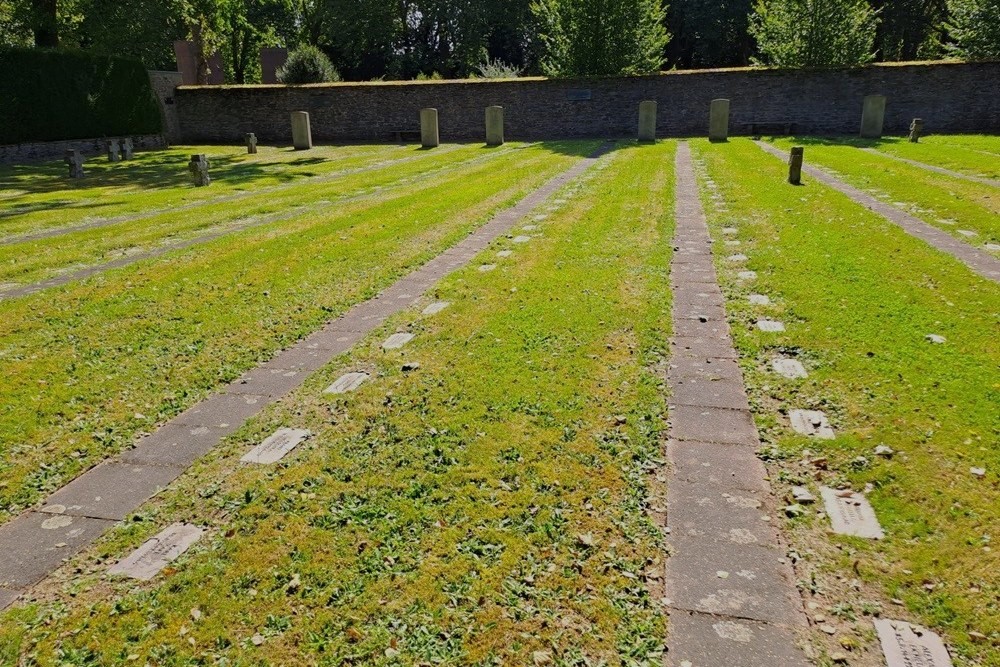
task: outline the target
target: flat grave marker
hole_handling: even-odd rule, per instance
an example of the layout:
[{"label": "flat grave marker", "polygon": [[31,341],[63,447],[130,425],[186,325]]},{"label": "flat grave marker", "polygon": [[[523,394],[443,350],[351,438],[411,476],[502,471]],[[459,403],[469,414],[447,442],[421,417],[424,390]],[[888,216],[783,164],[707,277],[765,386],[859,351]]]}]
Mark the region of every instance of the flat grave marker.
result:
[{"label": "flat grave marker", "polygon": [[241,458],[241,462],[259,464],[263,465],[277,463],[300,444],[312,435],[310,431],[302,429],[281,428],[262,442]]},{"label": "flat grave marker", "polygon": [[826,487],[821,487],[821,493],[826,511],[830,519],[834,532],[841,534],[871,539],[884,539],[884,533],[870,504],[865,496],[850,490],[837,490]]},{"label": "flat grave marker", "polygon": [[888,667],[952,667],[952,663],[946,647],[940,636],[922,627],[902,621],[877,618],[874,622]]},{"label": "flat grave marker", "polygon": [[772,361],[772,368],[778,374],[789,379],[799,379],[806,378],[808,375],[804,367],[799,361],[791,359],[776,359]]},{"label": "flat grave marker", "polygon": [[747,270],[749,271],[742,271],[738,273],[738,278],[741,280],[748,281],[753,280],[757,278],[757,273],[754,271]]},{"label": "flat grave marker", "polygon": [[775,333],[785,331],[785,326],[782,322],[766,319],[757,320],[757,326],[760,331]]},{"label": "flat grave marker", "polygon": [[433,315],[439,313],[449,306],[451,302],[440,301],[430,304],[421,312],[425,315]]},{"label": "flat grave marker", "polygon": [[483,273],[492,271],[496,269],[496,264],[484,264],[479,266],[478,270]]},{"label": "flat grave marker", "polygon": [[735,254],[728,257],[727,256],[727,260],[735,263],[744,262],[748,260],[748,256],[744,254]]},{"label": "flat grave marker", "polygon": [[202,536],[204,531],[196,526],[188,524],[175,523],[142,545],[131,555],[110,568],[108,573],[145,581],[151,580],[167,565],[181,555]]},{"label": "flat grave marker", "polygon": [[531,236],[520,235],[513,238],[512,242],[521,244],[522,243],[526,243],[531,241]]},{"label": "flat grave marker", "polygon": [[366,381],[370,378],[369,373],[359,372],[352,372],[344,375],[339,378],[323,392],[327,394],[341,394],[353,391],[357,389]]},{"label": "flat grave marker", "polygon": [[503,250],[497,252],[497,256],[502,258],[506,258],[512,256],[513,252],[509,250]]},{"label": "flat grave marker", "polygon": [[749,302],[754,305],[761,305],[765,306],[771,304],[771,300],[767,295],[752,294],[748,298]]},{"label": "flat grave marker", "polygon": [[835,432],[829,424],[826,416],[822,411],[806,410],[792,410],[789,415],[792,428],[798,433],[811,437],[822,439],[831,439],[835,438]]},{"label": "flat grave marker", "polygon": [[401,332],[393,334],[382,343],[382,348],[386,350],[398,349],[401,348],[414,338],[414,334]]}]

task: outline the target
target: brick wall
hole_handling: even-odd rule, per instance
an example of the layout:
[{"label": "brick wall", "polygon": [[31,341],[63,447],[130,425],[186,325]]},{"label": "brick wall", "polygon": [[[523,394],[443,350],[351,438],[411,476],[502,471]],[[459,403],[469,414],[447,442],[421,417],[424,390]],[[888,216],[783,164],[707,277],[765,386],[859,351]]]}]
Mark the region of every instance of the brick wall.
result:
[{"label": "brick wall", "polygon": [[175,100],[175,90],[182,82],[182,73],[173,71],[149,71],[148,73],[153,91],[160,105],[163,122],[163,135],[168,143],[179,143],[182,138]]},{"label": "brick wall", "polygon": [[315,140],[389,140],[395,130],[416,130],[419,126],[418,111],[425,106],[439,108],[442,141],[481,140],[484,135],[484,108],[492,104],[505,106],[508,139],[635,136],[639,102],[648,98],[659,102],[658,133],[662,136],[695,136],[707,133],[709,102],[721,96],[732,100],[731,125],[734,134],[746,133],[742,124],[752,121],[795,121],[799,132],[814,134],[856,134],[859,129],[863,96],[870,94],[887,95],[886,133],[903,133],[914,116],[924,118],[926,132],[1000,132],[1000,63],[912,63],[827,71],[776,71],[747,69],[672,72],[648,77],[568,80],[525,79],[504,82],[468,81],[342,84],[299,86],[181,87],[174,93],[184,142],[241,142],[244,134],[253,131],[263,141],[290,142],[290,111],[309,111]]}]

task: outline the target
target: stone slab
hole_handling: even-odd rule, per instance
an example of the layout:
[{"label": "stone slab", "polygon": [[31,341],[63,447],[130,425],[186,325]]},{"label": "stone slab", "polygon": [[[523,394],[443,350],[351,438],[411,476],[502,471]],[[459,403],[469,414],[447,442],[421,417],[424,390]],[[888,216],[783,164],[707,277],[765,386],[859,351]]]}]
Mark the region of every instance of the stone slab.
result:
[{"label": "stone slab", "polygon": [[757,272],[750,270],[746,270],[744,271],[740,271],[736,276],[742,281],[754,281],[757,277]]},{"label": "stone slab", "polygon": [[4,588],[0,588],[0,611],[1,611],[12,605],[20,595],[21,591],[8,589]]},{"label": "stone slab", "polygon": [[483,264],[478,267],[478,271],[483,273],[492,271],[496,269],[496,264]]},{"label": "stone slab", "polygon": [[323,391],[327,394],[341,394],[354,391],[370,378],[370,374],[363,372],[352,372],[343,375]]},{"label": "stone slab", "polygon": [[229,384],[224,391],[231,394],[249,394],[277,398],[285,395],[297,388],[304,382],[307,374],[299,369],[276,368],[272,366],[260,366]]},{"label": "stone slab", "polygon": [[0,553],[4,554],[0,561],[0,587],[10,589],[23,589],[31,586],[62,565],[64,561],[69,559],[95,540],[116,522],[110,520],[49,514],[35,512],[27,512],[0,526]]},{"label": "stone slab", "polygon": [[318,370],[326,365],[338,353],[316,346],[310,346],[301,343],[279,353],[273,358],[262,366],[263,367],[301,371],[307,373]]},{"label": "stone slab", "polygon": [[668,667],[810,667],[810,663],[804,659],[802,651],[796,647],[796,637],[791,630],[762,622],[679,611],[670,612],[669,621],[671,632],[670,649],[668,655]]},{"label": "stone slab", "polygon": [[806,378],[808,374],[801,362],[793,359],[781,359],[773,359],[771,365],[774,372],[788,379],[801,379]]},{"label": "stone slab", "polygon": [[241,458],[241,462],[266,465],[276,463],[312,435],[310,431],[302,429],[281,428],[262,442]]},{"label": "stone slab", "polygon": [[120,458],[125,463],[164,466],[176,466],[184,468],[192,464],[218,444],[224,436],[221,430],[202,426],[192,426],[172,422],[168,423],[140,441],[134,448],[123,453]]},{"label": "stone slab", "polygon": [[750,304],[764,306],[771,305],[771,301],[769,297],[765,295],[756,294],[752,294],[748,296],[748,300]]},{"label": "stone slab", "polygon": [[450,302],[443,301],[439,301],[431,304],[426,307],[422,312],[422,314],[428,316],[437,314],[441,312],[449,306]]},{"label": "stone slab", "polygon": [[393,334],[382,343],[381,347],[386,350],[390,350],[402,348],[404,346],[414,338],[414,334],[401,332]]},{"label": "stone slab", "polygon": [[673,316],[677,319],[701,319],[719,321],[726,321],[726,312],[724,306],[701,303],[696,304],[675,301],[673,307]]},{"label": "stone slab", "polygon": [[727,380],[733,382],[742,382],[742,375],[738,364],[733,360],[708,357],[698,357],[691,355],[674,359],[670,362],[668,370],[668,377],[671,381],[692,380],[700,379],[704,380],[717,381]]},{"label": "stone slab", "polygon": [[693,337],[682,337],[678,336],[673,338],[671,342],[672,356],[675,360],[683,356],[699,358],[736,359],[737,355],[731,341],[728,337],[703,338]]},{"label": "stone slab", "polygon": [[791,426],[797,433],[811,437],[822,439],[832,439],[836,437],[835,432],[829,424],[826,416],[822,411],[804,410],[792,410],[789,414]]},{"label": "stone slab", "polygon": [[862,494],[848,490],[835,490],[828,487],[820,487],[821,495],[834,532],[841,534],[871,539],[884,539],[884,533],[872,508],[866,497]]},{"label": "stone slab", "polygon": [[723,444],[731,444],[757,446],[759,442],[755,426],[749,411],[677,405],[669,412],[672,425],[671,436],[679,440],[690,440]]},{"label": "stone slab", "polygon": [[685,283],[685,286],[676,288],[672,291],[675,307],[679,304],[687,304],[704,305],[723,306],[725,302],[722,293],[717,289],[710,289],[709,285],[698,283],[697,284]]},{"label": "stone slab", "polygon": [[737,410],[749,410],[749,405],[742,383],[729,380],[701,379],[693,379],[677,380],[672,382],[672,394],[669,402],[674,405],[682,405],[706,407],[725,408]]},{"label": "stone slab", "polygon": [[925,628],[902,621],[886,619],[875,619],[874,623],[888,667],[952,667],[952,660],[941,637]]},{"label": "stone slab", "polygon": [[218,429],[226,435],[236,431],[242,424],[262,411],[270,401],[267,397],[244,394],[223,394],[215,394],[177,416],[174,421],[180,424],[196,426],[205,426],[211,428]]},{"label": "stone slab", "polygon": [[167,465],[151,465],[117,462],[110,462],[101,464],[81,475],[46,499],[39,511],[45,513],[113,520],[121,520],[157,493],[165,488],[183,472],[183,466]]},{"label": "stone slab", "polygon": [[690,338],[729,338],[729,327],[727,322],[714,320],[703,322],[697,319],[679,319],[674,322],[674,335],[679,337]]},{"label": "stone slab", "polygon": [[520,235],[514,237],[511,242],[519,244],[530,242],[532,240],[530,236]]},{"label": "stone slab", "polygon": [[785,326],[782,322],[768,319],[762,319],[757,321],[757,327],[761,332],[777,333],[785,331]]},{"label": "stone slab", "polygon": [[108,575],[123,576],[144,581],[151,580],[165,567],[181,555],[203,535],[203,530],[193,525],[177,523],[172,525],[145,543],[129,556],[110,568]]},{"label": "stone slab", "polygon": [[759,493],[747,490],[729,489],[716,485],[699,485],[675,479],[668,486],[668,524],[674,537],[707,539],[727,545],[753,545],[765,548],[775,548],[778,544],[775,529],[767,520],[769,514]]},{"label": "stone slab", "polygon": [[724,489],[739,489],[761,493],[768,493],[767,473],[763,464],[752,450],[745,447],[703,442],[669,440],[667,447],[668,456],[673,467],[675,479],[703,486],[714,486]]}]

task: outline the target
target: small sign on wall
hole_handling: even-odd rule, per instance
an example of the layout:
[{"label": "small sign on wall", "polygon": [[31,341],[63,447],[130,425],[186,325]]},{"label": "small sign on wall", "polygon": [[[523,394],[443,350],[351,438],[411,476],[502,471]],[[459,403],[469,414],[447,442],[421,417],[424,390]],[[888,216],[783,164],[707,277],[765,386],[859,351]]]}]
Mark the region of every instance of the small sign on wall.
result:
[{"label": "small sign on wall", "polygon": [[567,101],[590,101],[592,98],[592,92],[588,89],[572,89],[567,92]]}]

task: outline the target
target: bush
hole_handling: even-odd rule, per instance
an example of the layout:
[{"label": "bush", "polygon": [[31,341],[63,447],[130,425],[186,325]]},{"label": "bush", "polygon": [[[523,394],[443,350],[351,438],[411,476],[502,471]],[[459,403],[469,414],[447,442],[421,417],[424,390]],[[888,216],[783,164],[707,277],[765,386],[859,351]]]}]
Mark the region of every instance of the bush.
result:
[{"label": "bush", "polygon": [[336,82],[342,79],[327,56],[315,46],[303,46],[291,52],[285,64],[277,73],[277,77],[280,82],[286,84],[302,84]]},{"label": "bush", "polygon": [[0,125],[0,144],[64,140],[158,133],[163,130],[160,110],[153,93],[145,67],[139,61],[68,51],[9,48],[0,50]]},{"label": "bush", "polygon": [[522,73],[521,69],[500,60],[501,59],[492,60],[487,57],[485,62],[477,66],[478,75],[483,78],[488,79],[511,79],[520,77]]}]

